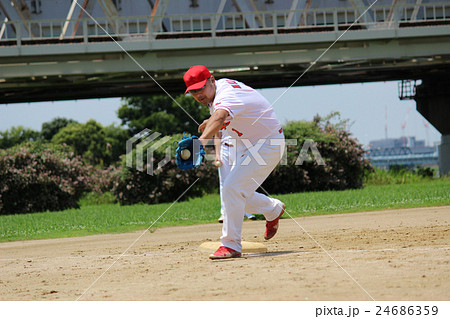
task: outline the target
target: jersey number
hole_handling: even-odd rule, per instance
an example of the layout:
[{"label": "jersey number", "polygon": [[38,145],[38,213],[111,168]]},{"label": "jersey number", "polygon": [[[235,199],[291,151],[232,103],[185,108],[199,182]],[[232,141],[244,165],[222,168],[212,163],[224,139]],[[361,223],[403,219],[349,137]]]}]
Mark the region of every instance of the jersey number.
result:
[{"label": "jersey number", "polygon": [[244,134],[240,132],[233,128],[232,127],[232,131],[233,131],[240,137]]},{"label": "jersey number", "polygon": [[220,130],[226,129],[227,127],[230,123],[230,121],[223,123],[223,125]]},{"label": "jersey number", "polygon": [[237,82],[233,80],[227,80],[228,85],[229,84],[234,88],[241,88]]}]

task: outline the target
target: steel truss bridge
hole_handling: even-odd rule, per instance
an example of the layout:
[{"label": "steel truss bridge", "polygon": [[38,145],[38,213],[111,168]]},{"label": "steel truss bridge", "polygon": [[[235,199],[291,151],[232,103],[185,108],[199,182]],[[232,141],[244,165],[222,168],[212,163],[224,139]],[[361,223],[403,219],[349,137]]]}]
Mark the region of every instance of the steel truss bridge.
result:
[{"label": "steel truss bridge", "polygon": [[194,1],[142,0],[131,1],[111,0],[0,0],[0,103],[7,103],[126,96],[144,94],[163,94],[162,88],[169,93],[181,93],[185,90],[182,75],[188,66],[201,63],[210,67],[218,78],[226,76],[242,80],[256,88],[278,87],[394,80],[415,80],[430,76],[448,76],[450,69],[450,2],[428,0],[379,0],[372,6],[375,0],[329,0],[325,1],[297,0],[282,1],[276,0],[198,0]]},{"label": "steel truss bridge", "polygon": [[415,153],[408,147],[401,147],[399,148],[374,149],[370,149],[367,158],[371,161],[374,166],[387,168],[394,165],[398,165],[402,166],[413,167],[425,165],[436,165],[439,160],[439,156],[438,147],[435,148],[434,152],[419,153]]}]

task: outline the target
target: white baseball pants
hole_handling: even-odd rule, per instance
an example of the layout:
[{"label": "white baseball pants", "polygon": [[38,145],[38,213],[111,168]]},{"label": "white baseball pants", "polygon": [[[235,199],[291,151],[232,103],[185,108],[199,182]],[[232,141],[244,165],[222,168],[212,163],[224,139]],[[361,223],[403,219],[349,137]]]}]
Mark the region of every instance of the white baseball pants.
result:
[{"label": "white baseball pants", "polygon": [[234,150],[236,144],[226,143],[221,142],[220,156],[222,163],[218,170],[219,174],[219,188],[221,204],[221,216],[224,216],[225,212],[224,213],[223,191],[223,187],[224,181],[230,173],[232,165],[236,160],[236,153]]},{"label": "white baseball pants", "polygon": [[[222,222],[224,217],[224,207],[223,203],[222,192],[224,180],[228,175],[231,169],[233,163],[235,163],[236,157],[236,153],[234,150],[235,145],[231,144],[230,138],[227,138],[221,142],[220,157],[222,164],[218,169],[219,175],[219,188],[221,204],[221,209],[220,211]],[[251,213],[245,211],[245,217],[249,218],[254,217]],[[230,152],[230,148],[233,150]]]},{"label": "white baseball pants", "polygon": [[[222,158],[223,164],[219,170],[221,185],[221,198],[224,216],[221,240],[222,245],[240,252],[242,248],[241,241],[241,234],[244,216],[245,212],[263,214],[268,221],[276,219],[282,211],[282,205],[281,201],[269,197],[256,191],[273,170],[282,158],[285,146],[283,133],[279,133],[269,138],[260,140],[254,145],[246,147],[240,140],[222,154],[228,154],[228,159]],[[228,146],[222,145],[222,151]]]}]

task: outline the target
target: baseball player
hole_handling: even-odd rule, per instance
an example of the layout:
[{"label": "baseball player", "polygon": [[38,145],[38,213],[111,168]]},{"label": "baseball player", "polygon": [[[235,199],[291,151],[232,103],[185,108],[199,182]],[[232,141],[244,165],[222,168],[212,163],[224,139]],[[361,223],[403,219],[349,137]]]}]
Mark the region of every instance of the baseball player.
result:
[{"label": "baseball player", "polygon": [[258,92],[252,88],[240,82],[230,79],[225,79],[216,80],[205,66],[197,65],[190,68],[183,77],[187,88],[185,93],[189,92],[198,103],[209,106],[211,116],[198,127],[202,133],[199,139],[204,146],[220,131],[225,131],[232,138],[234,142],[236,160],[231,166],[230,172],[223,181],[222,190],[224,217],[221,240],[221,245],[217,251],[210,255],[210,259],[220,259],[240,257],[242,248],[241,241],[241,234],[244,216],[244,212],[257,212],[263,214],[266,220],[266,228],[264,236],[266,240],[272,238],[278,230],[279,220],[285,209],[285,205],[281,201],[256,192],[256,190],[264,181],[280,161],[284,150],[285,141],[281,126],[269,102]]},{"label": "baseball player", "polygon": [[[233,146],[234,147],[232,139],[229,135],[226,134],[226,131],[222,132],[219,131],[215,136],[214,142],[215,148],[215,162],[219,169],[219,186],[221,202],[221,214],[218,220],[220,224],[223,223],[224,217],[224,208],[222,194],[223,182],[226,177],[229,173],[232,165],[235,161],[235,152],[229,150],[234,150]],[[245,212],[245,217],[251,220],[256,220],[256,218],[253,214]]]}]

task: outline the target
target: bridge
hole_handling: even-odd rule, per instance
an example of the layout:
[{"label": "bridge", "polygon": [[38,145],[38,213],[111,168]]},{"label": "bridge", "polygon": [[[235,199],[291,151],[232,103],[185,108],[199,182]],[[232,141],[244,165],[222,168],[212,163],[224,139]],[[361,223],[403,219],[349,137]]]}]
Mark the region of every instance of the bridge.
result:
[{"label": "bridge", "polygon": [[395,165],[415,168],[414,167],[418,166],[427,165],[434,165],[438,162],[439,156],[439,152],[436,146],[433,151],[428,150],[425,152],[416,152],[409,147],[399,147],[401,148],[370,149],[367,155],[367,158],[370,159],[371,163],[375,166],[384,168],[388,168]]},{"label": "bridge", "polygon": [[201,63],[212,69],[216,77],[230,77],[243,81],[256,88],[398,80],[421,80],[422,84],[415,88],[415,94],[409,97],[416,100],[418,109],[443,135],[440,153],[443,172],[450,172],[450,93],[448,93],[450,68],[450,1],[420,0],[329,0],[325,1],[299,0],[193,0],[189,1],[149,0],[124,1],[120,0],[75,0],[71,1],[29,0],[0,0],[0,103],[8,103],[127,96],[145,94],[177,94],[185,91],[182,76],[188,66]]},{"label": "bridge", "polygon": [[387,168],[394,166],[414,167],[424,165],[432,165],[436,163],[438,159],[438,151],[432,154],[411,154],[407,155],[387,156],[378,156],[370,157],[370,160],[373,165],[378,167]]}]

